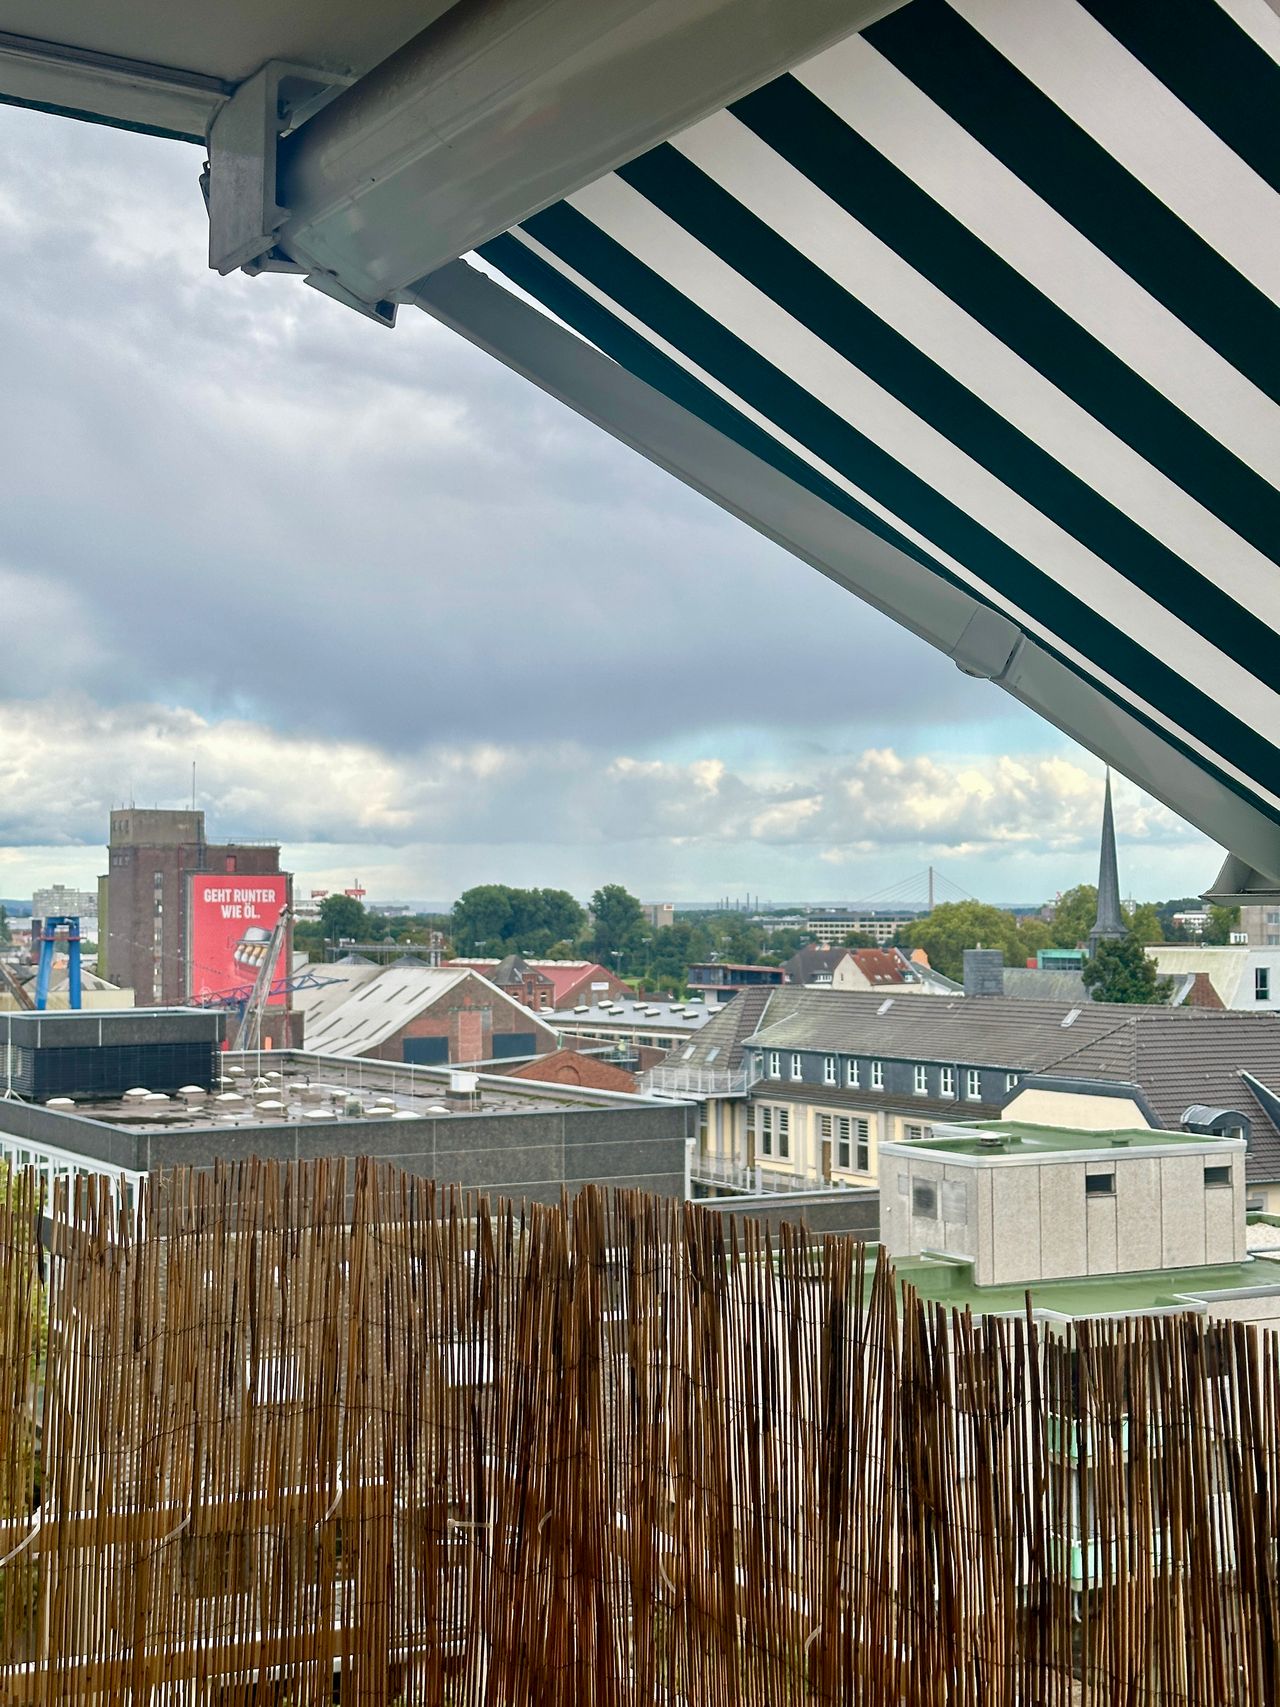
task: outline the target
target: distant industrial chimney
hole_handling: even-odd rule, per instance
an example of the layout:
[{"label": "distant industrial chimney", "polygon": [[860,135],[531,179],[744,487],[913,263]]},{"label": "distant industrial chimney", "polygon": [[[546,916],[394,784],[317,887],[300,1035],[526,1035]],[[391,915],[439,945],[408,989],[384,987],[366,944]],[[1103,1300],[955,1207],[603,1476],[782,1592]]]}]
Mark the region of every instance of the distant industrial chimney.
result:
[{"label": "distant industrial chimney", "polygon": [[963,983],[965,996],[1002,996],[1004,992],[1004,958],[1002,950],[976,948],[963,950]]}]

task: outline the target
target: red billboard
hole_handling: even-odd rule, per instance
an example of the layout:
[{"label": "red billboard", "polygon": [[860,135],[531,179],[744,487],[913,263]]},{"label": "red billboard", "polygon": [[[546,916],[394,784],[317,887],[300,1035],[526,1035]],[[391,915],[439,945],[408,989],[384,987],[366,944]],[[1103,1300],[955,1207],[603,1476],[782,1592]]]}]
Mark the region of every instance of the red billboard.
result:
[{"label": "red billboard", "polygon": [[[188,954],[187,979],[189,996],[197,1001],[251,987],[265,959],[272,933],[287,900],[288,877],[281,875],[245,876],[194,873],[189,879],[188,904]],[[287,942],[282,948],[273,975],[277,981],[288,976]],[[278,1005],[286,1001],[281,992],[270,999]]]}]

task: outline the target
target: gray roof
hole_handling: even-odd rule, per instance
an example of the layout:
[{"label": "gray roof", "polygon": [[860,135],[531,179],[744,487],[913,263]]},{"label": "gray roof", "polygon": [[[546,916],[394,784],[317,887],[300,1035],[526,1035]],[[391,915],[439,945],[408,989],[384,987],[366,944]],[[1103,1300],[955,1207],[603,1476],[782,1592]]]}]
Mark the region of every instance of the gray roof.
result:
[{"label": "gray roof", "polygon": [[769,1003],[778,992],[773,987],[749,987],[741,990],[727,1002],[710,1010],[711,1016],[699,1033],[690,1053],[690,1045],[683,1042],[670,1051],[661,1064],[694,1069],[713,1066],[727,1072],[737,1071],[742,1063],[744,1043],[756,1030]]},{"label": "gray roof", "polygon": [[[915,993],[901,997],[881,991],[850,992],[821,988],[785,988],[776,992],[753,1042],[764,1048],[829,1051],[1027,1071],[1045,1070],[1086,1037],[1108,1032],[1119,1023],[1116,1009],[1093,1004],[1031,1002],[1007,997],[973,998]],[[1077,1016],[1064,1026],[1068,1014]]]},{"label": "gray roof", "polygon": [[837,967],[850,952],[848,948],[807,945],[781,964],[790,982],[802,985],[812,982],[819,973],[831,976]]},{"label": "gray roof", "polygon": [[1006,966],[1003,972],[1003,993],[1005,997],[1026,1000],[1061,1002],[1077,1005],[1092,1001],[1080,971]]},{"label": "gray roof", "polygon": [[1176,1131],[1188,1106],[1199,1103],[1238,1109],[1251,1118],[1253,1138],[1247,1172],[1251,1181],[1280,1182],[1280,1128],[1265,1097],[1256,1096],[1243,1074],[1252,1074],[1267,1090],[1280,1092],[1280,1016],[1184,1007],[1033,1002],[1008,997],[950,998],[921,995],[887,999],[879,992],[844,992],[819,988],[786,988],[774,992],[752,1043],[760,1047],[874,1055],[889,1059],[1001,1068],[1008,1071],[1120,1082],[1141,1088],[1164,1126]]},{"label": "gray roof", "polygon": [[553,1027],[568,1030],[580,1028],[591,1030],[700,1032],[717,1013],[716,1006],[700,1002],[622,1000],[610,1001],[607,1007],[598,1002],[553,1010],[543,1010],[540,1018]]}]

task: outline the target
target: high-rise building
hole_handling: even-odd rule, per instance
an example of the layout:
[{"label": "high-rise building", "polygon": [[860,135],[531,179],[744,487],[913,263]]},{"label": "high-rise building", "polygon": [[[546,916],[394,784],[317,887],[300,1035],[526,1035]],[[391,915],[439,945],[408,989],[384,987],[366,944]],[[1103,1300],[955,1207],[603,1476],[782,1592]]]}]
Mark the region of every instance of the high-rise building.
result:
[{"label": "high-rise building", "polygon": [[82,919],[96,917],[98,897],[96,891],[83,891],[59,883],[35,890],[32,900],[32,916],[41,920],[52,917],[78,917]]},{"label": "high-rise building", "polygon": [[[176,1005],[235,984],[251,984],[264,942],[289,893],[289,875],[281,872],[279,844],[207,842],[203,811],[124,808],[110,813],[109,868],[105,881],[105,952],[99,964],[111,982],[134,989],[138,1006]],[[237,938],[229,954],[201,947],[209,934],[208,919],[220,915],[228,937]],[[288,968],[287,956],[281,956],[281,973]]]}]

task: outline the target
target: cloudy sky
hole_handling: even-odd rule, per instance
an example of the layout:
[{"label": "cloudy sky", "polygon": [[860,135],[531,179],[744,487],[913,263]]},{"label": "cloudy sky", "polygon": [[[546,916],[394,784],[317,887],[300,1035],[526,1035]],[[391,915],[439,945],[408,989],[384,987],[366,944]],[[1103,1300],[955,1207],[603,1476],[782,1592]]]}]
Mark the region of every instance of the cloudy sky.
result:
[{"label": "cloudy sky", "polygon": [[[280,837],[291,868],[317,887],[362,878],[375,898],[445,899],[482,880],[562,885],[582,894],[614,879],[649,897],[870,897],[932,863],[981,899],[1035,899],[1094,875],[1102,767],[992,686],[966,678],[932,651],[427,319],[408,313],[390,335],[288,278],[221,280],[207,270],[197,149],[0,108],[0,623],[0,895],[21,896],[44,880],[90,881],[100,869],[111,805],[183,805],[195,784],[213,836]],[[1215,873],[1217,849],[1125,784],[1116,797],[1125,887],[1138,895],[1193,893]]]}]

